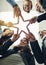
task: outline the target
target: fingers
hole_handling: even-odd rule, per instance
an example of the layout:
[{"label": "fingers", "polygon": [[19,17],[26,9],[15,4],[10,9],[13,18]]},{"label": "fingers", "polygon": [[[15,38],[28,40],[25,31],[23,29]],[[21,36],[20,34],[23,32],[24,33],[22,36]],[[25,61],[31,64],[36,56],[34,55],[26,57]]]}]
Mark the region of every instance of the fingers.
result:
[{"label": "fingers", "polygon": [[24,31],[22,29],[20,33],[18,34],[20,35],[23,31],[24,34],[28,34]]},{"label": "fingers", "polygon": [[36,10],[42,13],[44,12],[44,10],[41,4],[39,3],[37,3],[36,6]]},{"label": "fingers", "polygon": [[18,41],[18,38],[21,36],[18,34],[14,34],[12,40],[14,43],[17,39]]},{"label": "fingers", "polygon": [[35,40],[35,37],[34,36],[31,32],[27,34],[26,37],[28,40],[33,41]]}]

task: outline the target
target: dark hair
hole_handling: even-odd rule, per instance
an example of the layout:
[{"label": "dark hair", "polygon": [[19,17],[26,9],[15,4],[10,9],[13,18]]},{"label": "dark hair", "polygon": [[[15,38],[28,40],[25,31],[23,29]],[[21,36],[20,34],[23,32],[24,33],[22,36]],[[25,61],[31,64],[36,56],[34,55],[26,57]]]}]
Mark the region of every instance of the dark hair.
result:
[{"label": "dark hair", "polygon": [[5,32],[7,30],[11,30],[8,28],[6,28],[2,31]]},{"label": "dark hair", "polygon": [[25,39],[26,39],[27,43],[29,42],[27,38],[22,38]]}]

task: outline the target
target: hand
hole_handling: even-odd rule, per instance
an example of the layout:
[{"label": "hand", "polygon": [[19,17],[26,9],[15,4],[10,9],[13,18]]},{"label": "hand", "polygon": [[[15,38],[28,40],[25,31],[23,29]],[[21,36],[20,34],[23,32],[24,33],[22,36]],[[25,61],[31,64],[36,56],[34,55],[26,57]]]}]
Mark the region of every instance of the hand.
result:
[{"label": "hand", "polygon": [[18,41],[18,38],[21,36],[18,34],[14,34],[12,39],[11,39],[14,43],[17,39]]},{"label": "hand", "polygon": [[26,34],[26,38],[32,42],[36,40],[35,39],[34,35],[30,32],[29,34]]},{"label": "hand", "polygon": [[37,16],[33,18],[29,21],[31,24],[36,22],[37,20]]},{"label": "hand", "polygon": [[39,33],[41,38],[43,38],[46,34],[46,30],[41,31]]},{"label": "hand", "polygon": [[16,17],[17,17],[21,16],[21,12],[19,7],[18,6],[14,6],[14,19],[16,15]]},{"label": "hand", "polygon": [[44,10],[41,4],[39,3],[37,3],[36,6],[36,10],[42,13],[44,12]]}]

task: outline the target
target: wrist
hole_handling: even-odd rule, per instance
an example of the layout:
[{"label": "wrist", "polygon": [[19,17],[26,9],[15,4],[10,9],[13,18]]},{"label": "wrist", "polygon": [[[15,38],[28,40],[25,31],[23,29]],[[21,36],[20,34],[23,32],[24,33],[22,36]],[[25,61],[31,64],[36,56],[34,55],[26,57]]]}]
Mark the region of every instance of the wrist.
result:
[{"label": "wrist", "polygon": [[12,42],[15,42],[12,36],[11,38],[10,38]]},{"label": "wrist", "polygon": [[36,41],[36,39],[31,39],[30,37],[29,41],[32,42]]}]

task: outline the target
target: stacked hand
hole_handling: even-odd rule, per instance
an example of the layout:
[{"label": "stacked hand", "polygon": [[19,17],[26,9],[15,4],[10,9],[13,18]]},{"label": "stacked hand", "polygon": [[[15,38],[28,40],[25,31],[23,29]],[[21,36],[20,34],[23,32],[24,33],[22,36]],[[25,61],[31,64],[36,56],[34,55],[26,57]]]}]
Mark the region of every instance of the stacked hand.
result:
[{"label": "stacked hand", "polygon": [[36,22],[38,17],[36,16],[28,20],[25,20],[25,22],[29,21],[30,24],[31,22],[31,24]]},{"label": "stacked hand", "polygon": [[36,6],[36,10],[42,13],[44,12],[44,10],[41,4],[39,3],[37,3]]},{"label": "stacked hand", "polygon": [[37,16],[34,17],[30,20],[29,21],[31,24],[36,22],[37,20]]},{"label": "stacked hand", "polygon": [[12,39],[11,39],[14,43],[17,39],[18,41],[18,39],[20,36],[20,34],[14,34]]},{"label": "stacked hand", "polygon": [[15,16],[18,17],[21,15],[21,11],[19,7],[18,6],[14,6],[14,18]]},{"label": "stacked hand", "polygon": [[26,34],[26,38],[30,41],[32,42],[36,40],[35,39],[34,35],[30,32],[31,33]]}]

